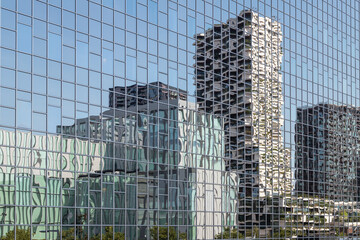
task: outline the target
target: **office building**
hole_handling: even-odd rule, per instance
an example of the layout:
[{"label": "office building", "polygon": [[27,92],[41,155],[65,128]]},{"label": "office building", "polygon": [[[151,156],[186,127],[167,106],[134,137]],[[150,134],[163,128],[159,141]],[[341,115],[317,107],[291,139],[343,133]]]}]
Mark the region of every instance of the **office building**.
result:
[{"label": "office building", "polygon": [[147,239],[331,239],[358,237],[360,169],[358,162],[358,110],[360,106],[360,4],[358,0],[321,1],[175,0],[4,0],[0,2],[0,239],[65,239]]},{"label": "office building", "polygon": [[353,107],[328,104],[319,104],[315,106],[299,108],[297,110],[297,122],[295,127],[296,131],[295,139],[296,143],[296,191],[300,194],[317,195],[340,201],[353,201],[357,199],[359,195],[358,190],[359,147],[360,120],[359,109]]},{"label": "office building", "polygon": [[219,24],[196,36],[196,72],[197,100],[200,111],[211,113],[224,118],[225,144],[225,152],[227,171],[234,172],[238,175],[238,193],[240,201],[238,207],[238,223],[247,227],[260,224],[264,229],[270,207],[264,208],[265,197],[279,197],[291,192],[291,185],[290,156],[283,146],[283,138],[281,132],[283,121],[281,110],[283,104],[282,89],[282,77],[280,69],[283,54],[281,49],[282,35],[280,23],[251,11],[242,11],[238,17],[229,19],[226,24]]}]

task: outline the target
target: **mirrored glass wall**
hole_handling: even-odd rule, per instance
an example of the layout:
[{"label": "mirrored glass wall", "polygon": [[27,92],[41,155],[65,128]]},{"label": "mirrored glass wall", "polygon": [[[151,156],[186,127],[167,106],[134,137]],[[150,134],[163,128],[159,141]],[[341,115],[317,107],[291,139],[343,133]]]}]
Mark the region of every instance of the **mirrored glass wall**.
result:
[{"label": "mirrored glass wall", "polygon": [[2,0],[0,8],[0,239],[48,239],[105,240],[140,239],[157,240],[172,239],[354,239],[360,238],[360,61],[360,4],[358,0],[301,1],[279,0],[43,0]]}]

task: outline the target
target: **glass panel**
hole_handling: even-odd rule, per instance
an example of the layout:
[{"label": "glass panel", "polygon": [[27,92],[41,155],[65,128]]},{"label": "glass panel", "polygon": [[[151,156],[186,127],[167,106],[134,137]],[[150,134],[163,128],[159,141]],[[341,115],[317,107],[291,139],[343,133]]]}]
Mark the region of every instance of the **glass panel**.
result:
[{"label": "glass panel", "polygon": [[61,59],[61,36],[53,33],[48,33],[48,57],[51,59],[60,61]]},{"label": "glass panel", "polygon": [[16,115],[17,127],[24,128],[31,128],[31,103],[29,102],[18,100],[17,102]]},{"label": "glass panel", "polygon": [[129,56],[127,56],[126,59],[126,77],[131,80],[136,80],[136,58]]},{"label": "glass panel", "polygon": [[18,0],[17,3],[17,10],[22,13],[24,14],[31,15],[32,11],[32,1],[24,0]]},{"label": "glass panel", "polygon": [[84,67],[88,67],[88,44],[83,42],[77,41],[76,54],[76,62],[78,66]]},{"label": "glass panel", "polygon": [[136,1],[130,0],[126,0],[126,12],[131,15],[134,16],[136,16]]},{"label": "glass panel", "polygon": [[24,90],[27,91],[31,91],[31,75],[26,73],[18,72],[17,77],[17,83],[18,89]]},{"label": "glass panel", "polygon": [[76,7],[77,13],[82,15],[87,16],[88,14],[88,1],[84,0],[79,0],[77,1],[76,2]]},{"label": "glass panel", "polygon": [[73,1],[63,1],[62,3],[62,7],[67,10],[71,11],[75,11],[75,3],[77,2]]},{"label": "glass panel", "polygon": [[0,88],[0,105],[7,107],[11,107],[14,108],[15,106],[15,91],[12,89],[4,88]]},{"label": "glass panel", "polygon": [[63,25],[68,28],[75,29],[75,15],[72,13],[65,11],[62,12],[63,16]]},{"label": "glass panel", "polygon": [[56,133],[57,131],[57,127],[60,126],[61,122],[61,112],[60,108],[51,106],[48,106],[48,115],[47,120],[48,132],[52,133]]},{"label": "glass panel", "polygon": [[15,68],[15,51],[4,49],[0,49],[1,59],[1,66],[7,67],[10,68]]},{"label": "glass panel", "polygon": [[1,25],[2,27],[10,29],[15,30],[16,21],[15,20],[15,13],[12,12],[4,9],[1,9]]},{"label": "glass panel", "polygon": [[359,239],[359,201],[360,71],[360,2],[355,0],[323,1],[245,1],[91,0],[27,0],[0,1],[0,66],[0,239],[256,239]]},{"label": "glass panel", "polygon": [[177,11],[173,10],[174,9],[169,9],[169,29],[175,31],[177,31]]},{"label": "glass panel", "polygon": [[0,125],[3,126],[14,127],[15,125],[15,110],[13,109],[2,107],[0,107]]},{"label": "glass panel", "polygon": [[17,66],[18,70],[31,73],[31,64],[32,66],[31,59],[31,55],[20,53],[18,51],[17,58]]},{"label": "glass panel", "polygon": [[41,56],[39,57],[44,57],[45,59],[46,55],[46,41],[38,38],[33,38],[34,46],[33,51],[34,55]]},{"label": "glass panel", "polygon": [[7,30],[5,29],[1,29],[1,46],[4,47],[12,49],[15,49],[15,32],[13,31]]},{"label": "glass panel", "polygon": [[[54,24],[61,25],[61,9],[57,8],[58,7],[48,6],[48,18],[49,22],[53,23]],[[64,19],[64,23],[65,23],[68,21]]]},{"label": "glass panel", "polygon": [[114,65],[113,58],[113,52],[109,50],[105,49],[103,49],[102,65],[102,69],[104,73],[111,74],[112,76],[113,72],[113,63]]},{"label": "glass panel", "polygon": [[46,94],[46,88],[47,90],[46,83],[46,79],[45,77],[33,76],[33,80],[32,82],[33,86],[32,84],[33,92],[34,92],[42,94]]}]

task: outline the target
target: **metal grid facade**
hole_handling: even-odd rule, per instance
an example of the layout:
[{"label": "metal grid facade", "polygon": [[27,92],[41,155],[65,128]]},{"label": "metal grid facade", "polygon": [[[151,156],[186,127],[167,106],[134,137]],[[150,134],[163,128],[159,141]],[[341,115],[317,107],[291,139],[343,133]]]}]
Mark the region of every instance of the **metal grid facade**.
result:
[{"label": "metal grid facade", "polygon": [[360,138],[360,4],[358,0],[303,1],[195,0],[0,0],[0,239],[209,239],[356,239],[360,234],[360,164],[359,160]]}]

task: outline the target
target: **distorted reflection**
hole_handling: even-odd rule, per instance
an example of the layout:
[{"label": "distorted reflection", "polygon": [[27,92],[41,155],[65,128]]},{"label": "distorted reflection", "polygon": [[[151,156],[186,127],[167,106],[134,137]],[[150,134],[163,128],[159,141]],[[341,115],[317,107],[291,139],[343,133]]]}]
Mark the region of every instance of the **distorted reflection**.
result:
[{"label": "distorted reflection", "polygon": [[360,128],[359,91],[359,40],[358,36],[360,5],[357,1],[339,1],[335,4],[324,1],[309,3],[305,1],[273,1],[269,4],[258,1],[183,1],[145,0],[60,1],[18,0],[17,4],[13,1],[1,1],[0,96],[0,239],[35,239],[342,239],[360,236],[360,207],[358,202],[360,194],[359,145]]}]

